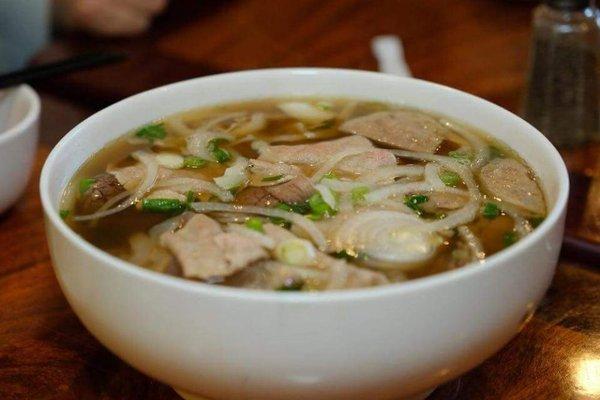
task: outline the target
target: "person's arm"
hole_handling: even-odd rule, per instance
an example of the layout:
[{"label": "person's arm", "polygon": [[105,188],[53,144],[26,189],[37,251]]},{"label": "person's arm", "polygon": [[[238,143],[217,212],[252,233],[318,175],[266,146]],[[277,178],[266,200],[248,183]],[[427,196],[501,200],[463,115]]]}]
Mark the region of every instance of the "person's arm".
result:
[{"label": "person's arm", "polygon": [[164,10],[169,0],[53,0],[55,20],[57,24],[64,29],[85,31],[96,35],[107,36],[132,36],[146,31],[155,16]]}]

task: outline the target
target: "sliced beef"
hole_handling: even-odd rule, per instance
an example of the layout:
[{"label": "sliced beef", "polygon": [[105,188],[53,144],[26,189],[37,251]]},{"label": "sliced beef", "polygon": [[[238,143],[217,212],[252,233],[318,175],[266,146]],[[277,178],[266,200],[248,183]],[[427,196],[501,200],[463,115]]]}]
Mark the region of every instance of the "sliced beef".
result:
[{"label": "sliced beef", "polygon": [[545,208],[543,195],[537,183],[530,177],[530,173],[524,165],[513,159],[505,158],[498,158],[493,160],[481,169],[479,177],[482,185],[491,195],[514,205],[532,213],[541,215],[545,213]]},{"label": "sliced beef", "polygon": [[334,154],[347,149],[364,149],[366,150],[374,148],[371,142],[367,139],[360,136],[351,136],[338,139],[311,144],[291,145],[282,145],[270,146],[261,153],[259,160],[275,163],[279,162],[291,164],[310,165],[318,165],[326,160]]},{"label": "sliced beef", "polygon": [[434,153],[442,142],[448,130],[433,118],[421,112],[408,110],[400,110],[398,111],[391,111],[379,112],[365,116],[352,119],[345,122],[340,126],[340,130],[365,137],[387,145],[407,150]]},{"label": "sliced beef", "polygon": [[185,278],[194,278],[212,282],[221,280],[245,268],[250,264],[261,259],[267,258],[268,254],[260,244],[249,238],[233,232],[224,232],[218,223],[205,215],[198,214],[193,216],[181,229],[173,233],[169,232],[161,235],[161,243],[172,252],[181,266]]},{"label": "sliced beef", "polygon": [[464,206],[468,201],[468,197],[458,194],[452,193],[436,192],[431,193],[427,193],[428,201],[423,204],[422,207],[426,212],[436,212],[440,210],[452,210],[460,208]]},{"label": "sliced beef", "polygon": [[371,172],[377,168],[397,164],[396,158],[392,152],[382,149],[378,149],[344,158],[334,169],[347,173],[358,175],[369,172]]},{"label": "sliced beef", "polygon": [[293,203],[305,202],[315,191],[311,181],[303,175],[299,175],[289,181],[277,185],[258,187],[249,187],[240,192],[236,197],[235,201],[240,204],[249,205],[253,205],[267,207],[275,205],[280,202]]},{"label": "sliced beef", "polygon": [[92,213],[102,206],[107,201],[114,196],[121,193],[125,190],[114,175],[109,173],[103,173],[94,177],[94,182],[82,196],[80,203],[82,212],[86,214]]},{"label": "sliced beef", "polygon": [[277,185],[264,187],[268,194],[280,201],[288,203],[297,203],[306,201],[315,191],[312,182],[308,178],[303,175],[300,175],[287,182]]}]

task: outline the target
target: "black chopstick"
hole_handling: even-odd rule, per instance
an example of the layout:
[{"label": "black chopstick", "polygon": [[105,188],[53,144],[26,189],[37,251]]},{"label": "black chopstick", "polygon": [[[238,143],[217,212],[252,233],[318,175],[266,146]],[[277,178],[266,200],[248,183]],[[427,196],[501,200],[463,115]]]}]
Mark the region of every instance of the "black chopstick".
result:
[{"label": "black chopstick", "polygon": [[595,243],[576,237],[565,235],[562,247],[561,256],[573,261],[581,262],[587,264],[591,264],[597,267],[600,266],[600,244]]},{"label": "black chopstick", "polygon": [[23,83],[27,83],[49,78],[75,71],[92,68],[124,60],[126,55],[119,53],[103,52],[93,53],[84,54],[56,62],[29,67],[2,75],[0,75],[0,89]]}]

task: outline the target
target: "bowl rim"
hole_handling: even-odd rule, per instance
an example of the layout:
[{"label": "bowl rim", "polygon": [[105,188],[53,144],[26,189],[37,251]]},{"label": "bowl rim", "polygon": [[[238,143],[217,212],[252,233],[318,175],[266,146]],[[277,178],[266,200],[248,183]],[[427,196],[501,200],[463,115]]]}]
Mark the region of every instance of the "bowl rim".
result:
[{"label": "bowl rim", "polygon": [[29,108],[23,118],[20,119],[15,125],[0,133],[0,145],[1,145],[20,135],[25,134],[28,128],[38,120],[41,112],[41,105],[39,96],[32,87],[26,84],[23,84],[16,87],[9,88],[8,90],[13,90],[17,92],[17,95],[24,96],[28,104]]},{"label": "bowl rim", "polygon": [[[82,121],[68,132],[53,149],[45,161],[41,174],[39,187],[42,205],[46,218],[46,224],[50,224],[56,229],[69,241],[89,256],[115,269],[119,273],[154,284],[203,295],[248,301],[291,303],[315,303],[352,301],[362,299],[373,299],[394,294],[399,295],[430,288],[434,288],[482,274],[497,268],[507,261],[524,253],[528,247],[542,240],[559,223],[566,209],[569,189],[569,182],[567,169],[558,151],[542,133],[518,116],[507,110],[489,101],[457,89],[424,80],[375,72],[349,69],[300,67],[302,68],[273,68],[248,70],[205,76],[177,82],[139,93],[121,100],[99,111]],[[376,79],[400,80],[409,81],[451,94],[464,97],[469,100],[482,103],[494,112],[518,122],[527,135],[537,136],[542,142],[543,150],[549,154],[557,171],[558,179],[558,193],[554,206],[543,222],[529,235],[508,248],[489,257],[483,262],[400,283],[363,288],[325,291],[321,292],[275,292],[205,284],[196,281],[188,280],[143,268],[112,255],[98,248],[85,240],[72,230],[54,209],[50,193],[50,173],[62,148],[68,146],[70,140],[92,120],[100,118],[133,99],[191,84],[201,80],[211,80],[261,74],[266,78],[271,74],[311,75],[328,73],[370,76]],[[256,99],[261,97],[258,93]]]}]

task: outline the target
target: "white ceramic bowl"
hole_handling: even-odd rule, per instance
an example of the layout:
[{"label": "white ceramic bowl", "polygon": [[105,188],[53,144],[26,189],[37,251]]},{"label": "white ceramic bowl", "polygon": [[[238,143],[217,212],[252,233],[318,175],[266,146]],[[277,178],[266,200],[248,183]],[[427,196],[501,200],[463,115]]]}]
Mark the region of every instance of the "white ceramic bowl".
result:
[{"label": "white ceramic bowl", "polygon": [[10,207],[23,193],[27,185],[35,159],[38,137],[38,129],[40,113],[40,101],[38,96],[30,86],[26,85],[21,86],[0,92],[0,213]]},{"label": "white ceramic bowl", "polygon": [[[178,389],[215,399],[232,400],[241,399],[396,399],[422,393],[475,367],[507,343],[530,316],[551,282],[561,244],[568,187],[567,171],[557,151],[538,131],[516,116],[491,103],[459,91],[423,81],[375,73],[332,69],[272,69],[223,74],[178,83],[130,97],[88,118],[69,133],[50,154],[41,176],[41,195],[46,218],[47,233],[57,278],[71,306],[89,331],[110,350],[137,369]],[[93,153],[128,130],[166,115],[195,107],[231,101],[289,95],[343,96],[400,103],[446,115],[491,133],[519,152],[541,179],[550,209],[548,217],[533,233],[510,248],[490,257],[487,262],[400,284],[358,290],[318,293],[275,293],[205,285],[152,272],[110,256],[81,239],[58,217],[58,203],[62,191],[79,166]]]}]

